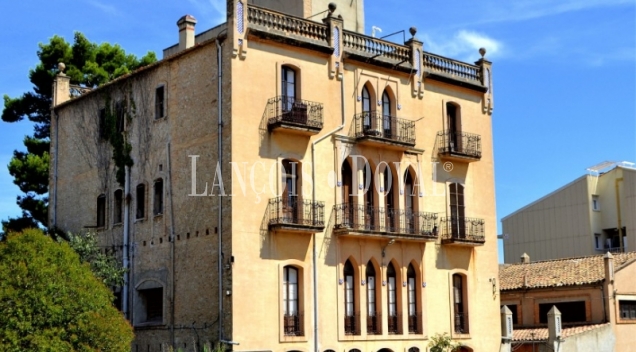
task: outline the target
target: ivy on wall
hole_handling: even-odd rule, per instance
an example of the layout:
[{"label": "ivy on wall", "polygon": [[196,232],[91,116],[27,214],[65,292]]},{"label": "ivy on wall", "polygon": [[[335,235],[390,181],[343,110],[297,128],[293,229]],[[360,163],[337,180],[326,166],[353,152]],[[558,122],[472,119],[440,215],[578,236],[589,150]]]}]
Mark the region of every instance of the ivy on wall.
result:
[{"label": "ivy on wall", "polygon": [[132,167],[134,163],[131,156],[132,146],[128,141],[125,126],[131,124],[132,119],[136,112],[136,105],[132,93],[128,88],[126,94],[124,94],[124,99],[113,104],[109,95],[105,95],[105,106],[103,119],[100,126],[102,138],[108,141],[111,145],[113,152],[113,159],[116,169],[116,179],[119,184],[124,186],[125,180],[125,167]]}]

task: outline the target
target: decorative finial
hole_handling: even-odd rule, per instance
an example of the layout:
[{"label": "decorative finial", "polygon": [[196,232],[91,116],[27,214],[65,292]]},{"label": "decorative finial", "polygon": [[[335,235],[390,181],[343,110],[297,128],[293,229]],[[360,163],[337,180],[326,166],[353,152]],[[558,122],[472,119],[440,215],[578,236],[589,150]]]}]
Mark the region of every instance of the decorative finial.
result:
[{"label": "decorative finial", "polygon": [[417,28],[415,27],[411,27],[410,26],[409,31],[413,38],[414,38],[417,31]]},{"label": "decorative finial", "polygon": [[58,69],[60,74],[63,74],[63,70],[64,71],[66,67],[64,63],[63,62],[59,62],[61,63],[58,63]]},{"label": "decorative finial", "polygon": [[334,2],[330,2],[328,5],[329,12],[332,13],[336,10],[337,6]]},{"label": "decorative finial", "polygon": [[481,55],[483,59],[486,53],[486,49],[482,47],[482,48],[479,49],[479,52]]}]

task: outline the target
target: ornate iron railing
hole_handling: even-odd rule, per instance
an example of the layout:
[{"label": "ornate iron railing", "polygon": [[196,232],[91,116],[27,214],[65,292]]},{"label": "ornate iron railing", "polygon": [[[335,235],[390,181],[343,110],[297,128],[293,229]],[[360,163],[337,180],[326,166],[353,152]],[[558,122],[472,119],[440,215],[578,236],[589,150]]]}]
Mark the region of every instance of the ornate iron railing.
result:
[{"label": "ornate iron railing", "polygon": [[460,333],[464,334],[469,333],[468,317],[468,313],[460,312],[459,313],[455,313],[454,318],[454,329],[455,333]]},{"label": "ornate iron railing", "polygon": [[384,228],[381,224],[381,218],[384,217],[384,209],[377,207],[361,205],[356,205],[348,203],[342,203],[344,204],[335,205],[334,208],[336,217],[335,228],[348,228],[356,230],[380,232],[384,232]]},{"label": "ornate iron railing", "polygon": [[352,315],[347,315],[346,314],[344,323],[345,333],[347,335],[359,335],[361,334],[360,323],[360,312],[356,312]]},{"label": "ornate iron railing", "polygon": [[397,312],[397,314],[388,316],[388,333],[391,334],[402,334],[401,314]]},{"label": "ornate iron railing", "polygon": [[437,238],[438,233],[437,226],[437,214],[425,212],[415,212],[408,210],[388,208],[386,212],[387,216],[385,221],[386,231],[395,233],[429,237],[433,238]]},{"label": "ornate iron railing", "polygon": [[294,35],[320,41],[327,41],[327,35],[328,29],[326,25],[321,23],[296,17],[291,16],[267,9],[249,5],[247,17],[249,24],[253,24],[282,32],[288,35]]},{"label": "ornate iron railing", "polygon": [[267,116],[268,125],[272,125],[278,123],[285,123],[318,129],[322,129],[323,125],[323,104],[304,100],[296,99],[292,97],[284,96],[278,96],[268,100],[267,108],[266,112]]},{"label": "ornate iron railing", "polygon": [[370,58],[375,57],[381,57],[396,61],[403,62],[410,61],[411,55],[411,50],[409,46],[401,45],[380,39],[367,36],[351,31],[344,31],[343,36],[343,45],[346,51],[352,51],[360,53]]},{"label": "ornate iron railing", "polygon": [[379,335],[382,334],[382,317],[381,313],[377,312],[373,315],[368,315],[367,318],[367,334]]},{"label": "ornate iron railing", "polygon": [[373,232],[389,236],[403,235],[414,236],[418,236],[426,238],[437,238],[438,234],[437,221],[437,214],[424,212],[415,212],[407,210],[391,209],[386,210],[380,207],[376,207],[365,205],[356,205],[349,203],[334,205],[335,218],[335,227],[338,229],[347,229]]},{"label": "ornate iron railing", "polygon": [[461,155],[474,158],[481,158],[481,135],[459,131],[446,130],[437,132],[437,139],[438,153],[443,154]]},{"label": "ornate iron railing", "polygon": [[324,202],[319,201],[315,202],[308,200],[303,200],[296,196],[286,196],[269,199],[269,225],[279,225],[290,224],[319,227],[324,226]]},{"label": "ornate iron railing", "polygon": [[422,317],[421,313],[416,313],[416,314],[408,316],[408,328],[409,334],[421,334],[423,330],[422,329]]},{"label": "ornate iron railing", "polygon": [[424,52],[423,57],[423,62],[424,68],[433,72],[437,72],[467,80],[475,81],[481,85],[481,70],[479,66],[473,65],[427,52]]},{"label": "ornate iron railing", "polygon": [[299,312],[292,315],[284,315],[284,334],[287,336],[304,336],[303,316],[303,312]]},{"label": "ornate iron railing", "polygon": [[463,217],[456,217],[452,216],[450,217],[443,217],[440,224],[441,236],[442,240],[457,240],[480,243],[485,243],[485,221],[482,219]]},{"label": "ornate iron railing", "polygon": [[387,115],[384,115],[379,112],[373,111],[360,113],[355,115],[355,134],[356,138],[373,137],[386,139],[392,141],[408,144],[415,145],[415,123],[412,121]]}]

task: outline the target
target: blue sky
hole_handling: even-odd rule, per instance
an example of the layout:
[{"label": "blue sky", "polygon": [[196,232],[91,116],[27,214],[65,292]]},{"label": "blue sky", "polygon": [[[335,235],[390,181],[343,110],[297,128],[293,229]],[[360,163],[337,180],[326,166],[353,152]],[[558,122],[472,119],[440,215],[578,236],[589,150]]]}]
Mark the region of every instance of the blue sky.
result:
[{"label": "blue sky", "polygon": [[[420,1],[394,0],[366,0],[365,5],[367,34],[372,26],[379,26],[384,35],[414,26],[418,28],[417,37],[424,41],[425,50],[468,61],[478,60],[478,47],[487,47],[487,58],[493,61],[493,77],[495,100],[493,126],[498,219],[585,173],[586,168],[605,160],[636,161],[636,3],[632,0],[519,0],[511,1],[489,0]],[[14,97],[31,89],[27,73],[37,62],[37,45],[57,33],[72,42],[73,31],[82,31],[91,41],[117,43],[127,50],[140,56],[151,50],[161,56],[161,50],[177,42],[177,19],[186,13],[198,18],[197,33],[224,21],[225,0],[152,1],[148,0],[61,0],[53,2],[36,0],[4,3],[0,34],[0,93]],[[0,123],[0,220],[20,213],[14,198],[19,192],[6,168],[14,149],[22,147],[23,136],[33,131],[28,123]],[[343,6],[349,1],[335,1]]]}]

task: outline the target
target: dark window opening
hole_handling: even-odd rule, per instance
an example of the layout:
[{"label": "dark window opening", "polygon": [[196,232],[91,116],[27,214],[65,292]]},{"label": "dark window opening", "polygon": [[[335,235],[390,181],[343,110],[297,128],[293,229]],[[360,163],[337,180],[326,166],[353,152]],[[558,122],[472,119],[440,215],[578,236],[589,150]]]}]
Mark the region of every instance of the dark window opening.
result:
[{"label": "dark window opening", "polygon": [[396,271],[393,263],[389,263],[387,267],[387,291],[388,297],[387,301],[388,305],[388,330],[389,334],[399,334],[399,322],[397,302],[397,292]]},{"label": "dark window opening", "polygon": [[452,278],[453,278],[453,290],[454,312],[454,329],[456,333],[468,333],[468,317],[465,305],[465,292],[464,277],[459,274],[454,274]]},{"label": "dark window opening", "polygon": [[[507,304],[509,305],[504,305],[508,307],[508,308],[512,313],[512,320],[514,325],[515,325],[519,324],[518,315],[517,308],[518,310],[518,305],[514,304]],[[505,306],[503,305],[499,308],[503,308]]]},{"label": "dark window opening", "polygon": [[116,224],[122,223],[123,217],[123,191],[121,190],[116,190],[114,193],[114,206],[113,223]]},{"label": "dark window opening", "polygon": [[164,117],[165,98],[164,91],[164,86],[161,86],[156,88],[155,100],[155,119],[158,119]]},{"label": "dark window opening", "polygon": [[636,300],[620,300],[619,302],[620,318],[623,320],[636,320]]},{"label": "dark window opening", "polygon": [[163,322],[163,288],[154,288],[141,290],[139,292],[146,314],[146,318],[145,322]]},{"label": "dark window opening", "polygon": [[143,184],[139,184],[136,188],[136,219],[143,219],[145,216],[145,185]]},{"label": "dark window opening", "polygon": [[107,139],[106,120],[106,112],[105,108],[101,108],[103,109],[99,109],[98,117],[99,119],[99,137],[102,139]]},{"label": "dark window opening", "polygon": [[407,271],[407,287],[408,291],[407,295],[408,303],[408,321],[409,333],[421,333],[420,322],[418,318],[418,310],[416,284],[416,278],[415,269],[413,265],[409,264]]},{"label": "dark window opening", "polygon": [[585,301],[577,301],[573,302],[568,302],[548,303],[539,305],[540,323],[547,324],[548,320],[547,314],[552,308],[552,306],[556,306],[561,313],[561,319],[562,323],[571,323],[586,322],[586,308]]},{"label": "dark window opening", "polygon": [[97,201],[97,227],[104,227],[105,225],[106,213],[106,198],[104,194],[98,196]]},{"label": "dark window opening", "polygon": [[354,280],[354,267],[348,259],[345,264],[343,272],[345,287],[345,334],[350,335],[360,335],[360,330],[358,327],[359,323],[357,319],[358,314],[356,314],[355,307],[355,298],[356,296]]},{"label": "dark window opening", "polygon": [[113,303],[114,307],[120,311],[122,311],[122,294],[121,290],[120,290],[113,293],[114,297]]},{"label": "dark window opening", "polygon": [[288,336],[304,336],[302,313],[299,309],[299,273],[298,269],[292,266],[284,266],[283,289],[284,321],[284,334]]},{"label": "dark window opening", "polygon": [[154,182],[154,188],[153,211],[153,215],[158,215],[163,213],[163,181],[164,180],[160,179]]},{"label": "dark window opening", "polygon": [[124,114],[125,116],[124,104],[121,100],[115,104],[116,122],[117,133],[118,132],[120,133],[124,131]]}]

